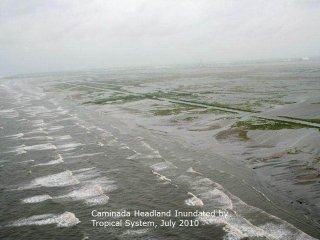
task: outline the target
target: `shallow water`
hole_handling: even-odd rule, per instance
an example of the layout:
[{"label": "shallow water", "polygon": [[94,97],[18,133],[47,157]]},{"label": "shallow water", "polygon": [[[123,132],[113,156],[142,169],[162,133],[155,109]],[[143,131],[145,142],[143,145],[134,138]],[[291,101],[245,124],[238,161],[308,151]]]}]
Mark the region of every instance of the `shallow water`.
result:
[{"label": "shallow water", "polygon": [[[313,206],[314,212],[305,218],[303,210],[299,211],[281,198],[281,194],[270,194],[262,184],[257,184],[257,178],[261,180],[271,172],[283,171],[288,165],[280,169],[273,167],[265,168],[262,177],[257,176],[248,165],[230,158],[230,153],[236,149],[245,149],[244,143],[237,144],[228,142],[208,145],[208,137],[212,138],[212,131],[185,131],[185,129],[210,122],[207,117],[196,123],[178,120],[169,124],[166,116],[157,119],[148,115],[143,101],[137,104],[144,112],[135,112],[135,101],[117,105],[86,105],[80,104],[86,99],[91,97],[95,94],[79,88],[76,96],[74,90],[62,90],[56,87],[57,83],[71,82],[75,84],[87,78],[80,72],[70,76],[58,75],[13,79],[3,79],[0,88],[1,101],[0,118],[0,179],[0,202],[0,239],[7,239],[269,239],[308,239],[319,238],[320,232],[315,220],[318,215],[317,208]],[[94,227],[91,220],[116,221],[120,218],[96,218],[91,215],[93,210],[102,211],[149,211],[178,211],[182,213],[200,211],[221,213],[221,216],[162,217],[124,217],[119,219],[153,221],[159,226],[129,227]],[[124,84],[122,79],[134,82],[134,78],[142,77],[159,78],[164,71],[154,73],[152,69],[144,72],[95,73],[93,79],[106,87],[105,77],[112,77],[113,82]],[[179,84],[196,85],[196,79],[177,79],[169,86],[159,81],[146,82],[139,86],[128,85],[121,90],[141,92],[157,88],[175,89]],[[176,221],[183,219],[197,221],[199,226],[160,227],[161,219]],[[191,75],[196,73],[202,76],[197,84],[198,89],[205,89],[209,76],[213,74],[207,69],[194,69]],[[170,74],[181,75],[184,69],[169,69]],[[315,194],[319,194],[319,187],[308,185]],[[95,82],[83,82],[92,86],[99,87]],[[283,178],[279,178],[279,186],[283,185]],[[220,120],[219,125],[230,120]],[[222,155],[227,148],[228,154]],[[262,154],[256,150],[255,155]]]}]

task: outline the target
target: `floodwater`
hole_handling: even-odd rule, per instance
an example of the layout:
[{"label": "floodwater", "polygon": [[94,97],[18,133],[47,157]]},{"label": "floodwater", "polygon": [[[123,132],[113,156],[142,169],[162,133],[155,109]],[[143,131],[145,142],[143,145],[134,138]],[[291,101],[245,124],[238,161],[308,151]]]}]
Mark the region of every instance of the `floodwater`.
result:
[{"label": "floodwater", "polygon": [[[306,62],[146,68],[18,76],[0,79],[0,239],[6,239],[304,239],[316,239],[320,237],[319,223],[320,195],[319,172],[320,62]],[[97,217],[91,212],[129,212],[130,216]],[[144,212],[171,212],[171,216],[133,216],[136,210]],[[180,217],[174,215],[175,211],[215,213],[208,216],[197,215]],[[124,226],[125,220],[135,223],[145,222],[144,226]],[[121,220],[122,226],[103,226],[108,223]],[[167,221],[168,226],[161,226],[162,219]]]}]

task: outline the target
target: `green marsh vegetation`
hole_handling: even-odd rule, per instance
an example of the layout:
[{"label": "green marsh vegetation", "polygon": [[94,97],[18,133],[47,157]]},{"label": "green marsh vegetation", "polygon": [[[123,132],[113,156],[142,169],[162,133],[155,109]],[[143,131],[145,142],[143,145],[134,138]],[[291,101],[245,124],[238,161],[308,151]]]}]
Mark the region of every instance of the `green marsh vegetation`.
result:
[{"label": "green marsh vegetation", "polygon": [[291,129],[295,129],[308,127],[304,125],[299,123],[295,123],[282,121],[262,119],[260,118],[254,118],[256,119],[252,119],[245,121],[239,121],[234,124],[233,127],[241,128],[247,130],[272,130]]},{"label": "green marsh vegetation", "polygon": [[242,111],[247,112],[257,112],[250,108],[251,107],[247,104],[241,104],[233,105],[217,102],[207,102],[195,100],[176,99],[175,99],[173,100],[180,100],[185,102],[197,104],[201,104],[210,107],[214,107],[225,108],[227,111],[227,109],[234,110]]},{"label": "green marsh vegetation", "polygon": [[314,163],[319,164],[320,164],[320,156],[318,156],[314,158],[313,161]]},{"label": "green marsh vegetation", "polygon": [[[289,122],[282,121],[270,120],[258,118],[254,118],[249,120],[243,121],[239,121],[232,125],[232,127],[238,129],[238,137],[243,140],[247,140],[249,139],[247,135],[247,134],[249,130],[271,130],[292,129],[296,129],[308,127],[302,124]],[[290,151],[289,154],[294,154],[297,152],[295,151]]]},{"label": "green marsh vegetation", "polygon": [[151,110],[152,113],[156,116],[162,116],[175,115],[180,114],[180,113],[189,111],[194,109],[198,107],[184,104],[175,104],[172,108],[160,109]]},{"label": "green marsh vegetation", "polygon": [[208,107],[210,108],[201,108],[201,110],[197,109],[193,111],[194,113],[201,114],[215,114],[219,115],[226,114],[232,114],[234,113],[227,110],[221,110],[212,108]]},{"label": "green marsh vegetation", "polygon": [[107,104],[119,102],[122,103],[134,101],[142,100],[147,98],[149,98],[144,95],[114,95],[109,97],[97,99],[90,101],[85,102],[82,104]]},{"label": "green marsh vegetation", "polygon": [[280,117],[284,117],[288,119],[303,121],[313,123],[320,124],[320,118],[298,118],[290,117],[282,116]]}]

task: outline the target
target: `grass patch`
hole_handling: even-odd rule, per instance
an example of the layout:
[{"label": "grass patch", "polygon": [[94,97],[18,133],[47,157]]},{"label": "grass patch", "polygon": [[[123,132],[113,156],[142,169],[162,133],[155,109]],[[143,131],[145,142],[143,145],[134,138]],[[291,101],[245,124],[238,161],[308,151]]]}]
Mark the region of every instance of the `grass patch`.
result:
[{"label": "grass patch", "polygon": [[319,164],[320,164],[320,156],[316,157],[313,159],[313,161],[314,163]]},{"label": "grass patch", "polygon": [[187,121],[192,121],[198,118],[195,116],[189,116],[185,118],[182,120]]},{"label": "grass patch", "polygon": [[[244,121],[239,121],[235,123],[232,127],[236,128],[239,130],[238,135],[239,138],[243,140],[248,140],[249,138],[247,134],[249,130],[272,130],[291,129],[305,128],[305,125],[301,124],[277,121],[262,119],[250,119],[252,120]],[[288,154],[294,154],[298,153],[298,152],[294,150],[290,150],[289,152],[288,150]]]},{"label": "grass patch", "polygon": [[309,119],[297,118],[282,116],[280,116],[288,119],[303,121],[313,123],[320,124],[320,119],[318,118]]},{"label": "grass patch", "polygon": [[199,111],[197,111],[194,113],[201,114],[207,114],[211,113],[216,114],[227,114],[225,113],[229,114],[233,113],[233,112],[221,110],[211,108],[207,108],[207,109]]},{"label": "grass patch", "polygon": [[211,107],[209,106],[223,108],[233,110],[237,110],[247,112],[258,112],[251,109],[246,105],[238,105],[242,107],[231,106],[227,104],[216,102],[208,102],[196,101],[192,100],[178,99],[175,98],[171,100],[173,100],[182,101],[190,103],[206,105],[206,106]]},{"label": "grass patch", "polygon": [[118,102],[123,102],[121,103],[128,102],[142,100],[148,98],[150,98],[145,95],[127,95],[123,96],[119,95],[120,96],[115,96],[99,99],[98,99],[91,101],[84,102],[83,104],[104,104]]},{"label": "grass patch", "polygon": [[188,105],[180,104],[182,105],[178,104],[180,105],[175,105],[175,107],[173,108],[165,109],[161,109],[151,110],[152,113],[156,116],[161,116],[176,115],[186,111],[188,111],[196,108],[196,107]]},{"label": "grass patch", "polygon": [[239,121],[234,124],[233,127],[236,127],[247,130],[272,130],[291,129],[295,129],[302,128],[306,127],[306,126],[302,124],[286,122],[270,120],[262,119],[251,119],[253,120],[243,121]]},{"label": "grass patch", "polygon": [[297,154],[301,152],[300,150],[296,148],[291,148],[293,149],[289,149],[285,152],[288,154]]},{"label": "grass patch", "polygon": [[238,86],[236,87],[232,87],[230,90],[230,91],[238,93],[248,93],[253,92],[253,91],[247,88]]},{"label": "grass patch", "polygon": [[240,128],[238,135],[239,138],[243,140],[248,140],[249,139],[247,135],[247,130],[241,129]]}]

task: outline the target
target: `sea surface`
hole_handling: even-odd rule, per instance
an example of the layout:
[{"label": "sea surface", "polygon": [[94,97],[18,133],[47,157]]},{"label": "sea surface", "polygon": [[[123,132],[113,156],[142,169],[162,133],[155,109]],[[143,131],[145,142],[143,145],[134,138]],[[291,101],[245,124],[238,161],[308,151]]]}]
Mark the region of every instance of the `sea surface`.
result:
[{"label": "sea surface", "polygon": [[[14,76],[0,79],[0,239],[214,239],[320,239],[319,218],[320,201],[319,166],[319,127],[316,120],[320,118],[320,62],[290,62],[250,64],[119,69]],[[237,128],[236,122],[259,118],[280,124],[286,116],[287,126],[277,125],[279,129],[271,128],[247,129]],[[215,212],[215,216],[174,217],[175,210],[182,212]],[[172,212],[171,216],[158,217],[134,216],[136,210],[144,212]],[[98,212],[130,212],[131,216],[96,217],[91,214]],[[106,222],[121,221],[132,221],[136,225],[145,222],[144,226],[105,226]],[[162,220],[176,222],[175,226],[161,226]]]}]

